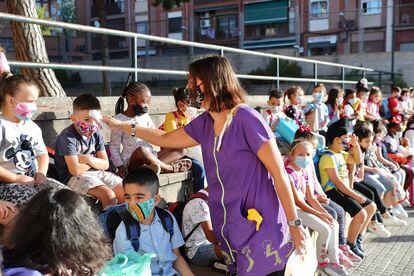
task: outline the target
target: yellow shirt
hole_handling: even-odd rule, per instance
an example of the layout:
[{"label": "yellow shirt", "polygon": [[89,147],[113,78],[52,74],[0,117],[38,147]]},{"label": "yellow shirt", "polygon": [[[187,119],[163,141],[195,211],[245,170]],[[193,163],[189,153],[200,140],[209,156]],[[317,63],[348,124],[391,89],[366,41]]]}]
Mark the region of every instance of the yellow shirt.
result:
[{"label": "yellow shirt", "polygon": [[338,153],[334,152],[330,150],[325,151],[332,154],[326,154],[322,155],[319,161],[319,169],[321,180],[321,185],[325,192],[337,187],[330,181],[328,173],[326,169],[336,168],[339,178],[344,184],[349,186],[349,171],[347,167],[347,163],[353,163],[352,158],[348,158],[351,156],[348,152],[342,151]]},{"label": "yellow shirt", "polygon": [[172,112],[170,112],[166,114],[165,120],[162,128],[163,128],[164,131],[169,132],[185,126],[191,121],[191,118],[188,118],[184,116],[182,116],[176,111]]}]

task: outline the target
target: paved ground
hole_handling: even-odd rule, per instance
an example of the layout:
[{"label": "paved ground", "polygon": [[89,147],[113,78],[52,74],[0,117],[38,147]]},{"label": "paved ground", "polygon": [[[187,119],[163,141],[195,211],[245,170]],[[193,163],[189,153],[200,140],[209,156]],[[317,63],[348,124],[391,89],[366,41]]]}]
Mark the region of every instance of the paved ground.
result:
[{"label": "paved ground", "polygon": [[[373,275],[377,276],[381,275],[392,276],[402,275],[407,276],[414,276],[414,209],[407,209],[409,214],[408,225],[407,227],[387,227],[394,234],[388,239],[379,238],[372,234],[367,234],[364,244],[367,255],[367,258],[358,266],[356,266],[349,270],[350,274],[354,276],[366,276]],[[223,274],[216,273],[206,268],[197,267],[193,266],[192,269],[197,276],[218,276]]]}]

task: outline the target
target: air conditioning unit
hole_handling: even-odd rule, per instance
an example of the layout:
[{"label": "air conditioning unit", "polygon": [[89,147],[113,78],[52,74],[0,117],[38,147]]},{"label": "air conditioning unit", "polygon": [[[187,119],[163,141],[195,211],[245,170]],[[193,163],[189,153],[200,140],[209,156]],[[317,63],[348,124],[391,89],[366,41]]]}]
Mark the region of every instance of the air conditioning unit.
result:
[{"label": "air conditioning unit", "polygon": [[205,13],[200,16],[202,19],[206,19],[210,18],[210,14],[207,12]]},{"label": "air conditioning unit", "polygon": [[401,17],[401,23],[402,25],[406,25],[410,24],[410,15],[408,14],[403,14]]},{"label": "air conditioning unit", "polygon": [[118,44],[119,46],[119,48],[126,48],[127,46],[127,42],[123,40],[118,42],[120,43]]},{"label": "air conditioning unit", "polygon": [[200,22],[200,27],[203,28],[207,28],[211,26],[210,21],[210,19],[201,19]]},{"label": "air conditioning unit", "polygon": [[355,22],[355,20],[345,20],[345,30],[354,30],[356,25]]}]

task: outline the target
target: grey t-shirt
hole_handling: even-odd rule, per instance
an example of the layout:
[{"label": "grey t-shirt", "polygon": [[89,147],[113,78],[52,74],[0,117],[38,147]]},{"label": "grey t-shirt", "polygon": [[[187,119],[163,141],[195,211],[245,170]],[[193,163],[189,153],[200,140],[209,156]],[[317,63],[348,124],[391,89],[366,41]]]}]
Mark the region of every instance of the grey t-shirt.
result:
[{"label": "grey t-shirt", "polygon": [[66,184],[72,176],[69,171],[67,165],[65,161],[64,156],[85,154],[90,154],[95,156],[98,151],[104,151],[105,149],[103,136],[99,132],[95,132],[90,138],[86,139],[80,135],[73,124],[61,132],[57,138],[55,145],[56,152],[55,155],[55,165],[61,182]]},{"label": "grey t-shirt", "polygon": [[0,116],[0,166],[16,174],[21,175],[34,176],[38,169],[36,157],[47,154],[47,150],[42,137],[42,130],[32,121],[23,121],[16,123],[7,120]]}]

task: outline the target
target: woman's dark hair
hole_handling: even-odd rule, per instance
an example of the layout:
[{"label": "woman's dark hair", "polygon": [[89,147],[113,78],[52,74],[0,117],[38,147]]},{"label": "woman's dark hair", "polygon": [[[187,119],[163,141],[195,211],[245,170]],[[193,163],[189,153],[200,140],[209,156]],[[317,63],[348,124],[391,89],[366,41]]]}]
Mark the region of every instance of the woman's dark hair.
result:
[{"label": "woman's dark hair", "polygon": [[269,101],[272,98],[280,99],[284,96],[282,95],[284,94],[282,90],[278,89],[274,89],[275,90],[271,90],[269,93]]},{"label": "woman's dark hair", "polygon": [[3,104],[6,97],[6,95],[11,95],[9,96],[14,97],[19,90],[19,86],[24,84],[37,86],[37,84],[30,78],[26,76],[18,74],[19,75],[13,75],[8,72],[3,72],[0,76],[0,104]]},{"label": "woman's dark hair", "polygon": [[91,110],[101,110],[101,106],[99,101],[98,98],[94,95],[90,93],[86,93],[76,97],[73,103],[73,109],[74,111]]},{"label": "woman's dark hair", "polygon": [[125,99],[128,103],[128,98],[127,100],[128,95],[135,95],[146,91],[150,92],[150,90],[146,84],[139,82],[130,82],[125,88],[122,93],[119,99],[117,100],[115,108],[115,113],[118,114],[124,112],[125,108]]},{"label": "woman's dark hair", "polygon": [[180,101],[186,104],[188,104],[190,100],[189,95],[189,94],[186,88],[174,88],[172,92],[172,94],[173,94],[176,106],[178,109],[178,102]]},{"label": "woman's dark hair", "polygon": [[348,99],[350,95],[354,94],[357,92],[353,89],[345,89],[345,94],[344,99],[348,100],[346,99]]},{"label": "woman's dark hair", "polygon": [[284,96],[284,101],[286,98],[286,97],[290,100],[292,96],[302,90],[303,92],[303,89],[299,86],[291,86],[291,87],[287,89]]},{"label": "woman's dark hair", "polygon": [[338,105],[336,101],[339,96],[340,93],[343,92],[343,89],[337,86],[335,86],[329,90],[328,97],[326,104],[330,104],[335,111],[338,112],[339,112],[339,110]]},{"label": "woman's dark hair", "polygon": [[205,97],[210,103],[209,111],[214,112],[220,112],[224,109],[231,109],[239,104],[246,102],[246,93],[240,84],[230,63],[227,58],[215,55],[192,62],[189,67],[189,75],[192,80],[195,88],[195,78],[200,79],[203,86]]},{"label": "woman's dark hair", "polygon": [[43,274],[62,275],[95,275],[100,271],[106,261],[111,258],[111,252],[101,227],[90,208],[82,197],[69,189],[59,189],[48,188],[36,194],[20,212],[11,226],[6,232],[4,246],[4,267],[23,267],[39,271]]}]

